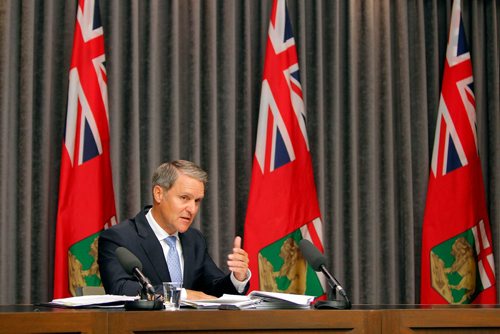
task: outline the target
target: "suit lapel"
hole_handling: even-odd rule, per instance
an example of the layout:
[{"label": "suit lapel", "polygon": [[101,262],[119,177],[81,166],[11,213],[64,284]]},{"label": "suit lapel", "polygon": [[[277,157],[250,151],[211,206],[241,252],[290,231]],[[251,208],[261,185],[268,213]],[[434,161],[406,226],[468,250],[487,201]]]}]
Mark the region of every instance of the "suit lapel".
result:
[{"label": "suit lapel", "polygon": [[194,245],[189,240],[191,239],[184,233],[179,233],[179,239],[182,246],[182,250],[184,262],[183,277],[183,286],[188,287],[192,285],[194,279],[194,275],[192,271],[193,270],[189,270],[189,266],[187,264],[195,263],[194,254]]},{"label": "suit lapel", "polygon": [[136,217],[138,233],[142,240],[141,245],[145,252],[145,253],[149,260],[153,271],[156,273],[160,282],[165,282],[170,281],[170,276],[168,272],[166,261],[164,257],[163,250],[160,244],[149,224],[143,212]]}]

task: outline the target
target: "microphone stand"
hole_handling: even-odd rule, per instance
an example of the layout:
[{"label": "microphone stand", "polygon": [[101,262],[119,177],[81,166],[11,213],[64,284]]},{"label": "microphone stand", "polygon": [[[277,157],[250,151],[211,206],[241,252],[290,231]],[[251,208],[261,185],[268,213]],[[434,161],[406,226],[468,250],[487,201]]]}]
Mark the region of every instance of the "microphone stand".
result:
[{"label": "microphone stand", "polygon": [[132,301],[125,301],[125,310],[157,310],[164,309],[163,298],[161,295],[155,293],[154,295],[148,292],[147,285],[143,284],[140,293],[140,299]]},{"label": "microphone stand", "polygon": [[[314,305],[314,308],[319,309],[351,309],[351,303],[345,291],[338,282],[328,271],[322,264],[320,268],[326,277],[328,282],[329,288],[327,292],[327,296],[328,300],[324,301],[324,300],[317,301]],[[344,300],[340,300],[336,299],[337,291],[341,294]]]}]

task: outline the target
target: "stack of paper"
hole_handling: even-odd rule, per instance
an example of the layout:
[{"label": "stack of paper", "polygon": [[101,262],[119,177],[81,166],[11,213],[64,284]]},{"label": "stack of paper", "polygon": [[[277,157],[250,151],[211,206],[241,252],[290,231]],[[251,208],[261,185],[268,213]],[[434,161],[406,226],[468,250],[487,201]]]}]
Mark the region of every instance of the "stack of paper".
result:
[{"label": "stack of paper", "polygon": [[78,308],[103,307],[123,307],[126,301],[132,301],[138,299],[138,296],[132,296],[110,295],[88,295],[84,296],[72,297],[67,298],[55,299],[51,302],[46,304],[48,306]]},{"label": "stack of paper", "polygon": [[209,309],[236,309],[255,308],[256,304],[260,302],[260,300],[251,299],[250,297],[242,295],[238,295],[224,294],[223,296],[216,299],[210,299],[191,301],[193,300],[183,300],[181,304],[183,306],[188,306],[196,308]]},{"label": "stack of paper", "polygon": [[315,300],[315,296],[284,293],[271,292],[261,291],[252,291],[249,295],[250,298],[255,299],[260,299],[261,303],[258,304],[257,308],[261,309],[264,308],[274,308],[278,309],[293,308],[310,308],[311,303]]},{"label": "stack of paper", "polygon": [[191,300],[183,300],[181,305],[202,309],[250,309],[248,308],[265,309],[269,308],[278,309],[301,308],[309,308],[315,297],[313,296],[271,292],[259,291],[252,291],[248,296],[225,294],[221,297],[216,299],[209,299],[193,301]]}]

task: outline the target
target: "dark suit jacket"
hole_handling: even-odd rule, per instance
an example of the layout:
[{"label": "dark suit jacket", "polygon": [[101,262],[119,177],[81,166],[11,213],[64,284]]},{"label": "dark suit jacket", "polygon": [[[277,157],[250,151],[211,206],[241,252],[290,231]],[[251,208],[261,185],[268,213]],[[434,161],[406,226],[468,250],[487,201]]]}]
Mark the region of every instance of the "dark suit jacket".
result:
[{"label": "dark suit jacket", "polygon": [[[102,232],[99,238],[98,251],[98,263],[103,285],[108,294],[136,296],[142,288],[137,280],[123,269],[115,254],[116,248],[121,246],[127,248],[141,261],[143,274],[149,278],[156,291],[163,293],[162,282],[170,281],[170,276],[161,245],[150,226],[145,216],[150,207],[146,207],[143,211],[137,214],[135,218],[126,220]],[[190,227],[185,233],[179,233],[184,261],[183,288],[200,291],[216,296],[220,296],[225,293],[238,294],[228,275],[224,274],[216,265],[208,253],[205,239],[199,230]]]}]

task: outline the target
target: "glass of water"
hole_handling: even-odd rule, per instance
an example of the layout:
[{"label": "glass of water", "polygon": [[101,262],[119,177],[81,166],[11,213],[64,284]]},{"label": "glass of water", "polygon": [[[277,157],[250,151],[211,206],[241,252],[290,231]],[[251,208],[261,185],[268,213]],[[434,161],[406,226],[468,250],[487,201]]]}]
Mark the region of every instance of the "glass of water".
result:
[{"label": "glass of water", "polygon": [[182,282],[163,282],[164,300],[164,305],[166,310],[178,310],[180,307],[180,303],[182,287]]}]

